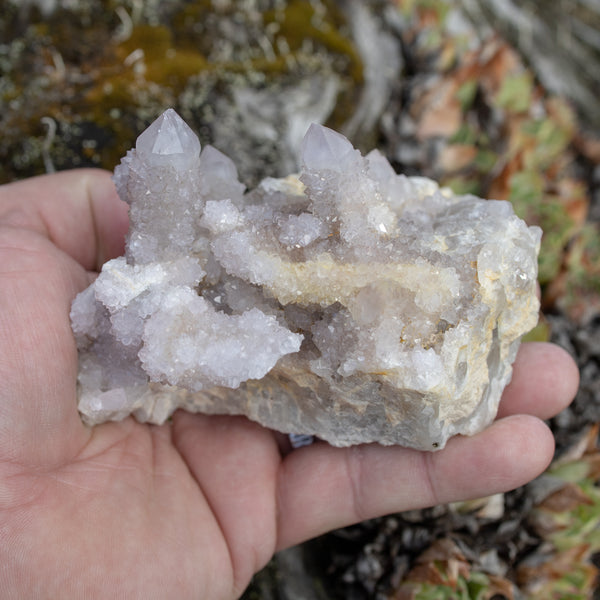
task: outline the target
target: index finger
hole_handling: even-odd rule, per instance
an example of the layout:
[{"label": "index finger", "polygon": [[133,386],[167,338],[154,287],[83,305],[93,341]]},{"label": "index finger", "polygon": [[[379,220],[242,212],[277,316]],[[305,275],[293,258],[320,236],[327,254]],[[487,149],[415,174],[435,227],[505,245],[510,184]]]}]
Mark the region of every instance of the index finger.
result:
[{"label": "index finger", "polygon": [[127,208],[118,198],[108,173],[88,170],[67,172],[32,179],[0,187],[0,458],[23,465],[43,465],[58,464],[74,454],[86,440],[86,433],[76,410],[77,351],[70,325],[69,312],[73,298],[90,283],[86,271],[98,268],[104,260],[122,253],[127,222]]},{"label": "index finger", "polygon": [[546,420],[556,415],[570,403],[576,394],[579,384],[579,373],[575,362],[566,351],[554,344],[539,342],[529,342],[521,345],[513,369],[513,378],[504,391],[498,413],[498,418],[514,414],[530,414]]},{"label": "index finger", "polygon": [[37,177],[5,185],[0,188],[0,226],[19,229],[24,229],[38,233],[49,239],[61,250],[65,252],[88,270],[98,270],[105,261],[120,255],[124,250],[124,240],[128,225],[127,205],[119,199],[109,173],[101,170],[81,169]]}]

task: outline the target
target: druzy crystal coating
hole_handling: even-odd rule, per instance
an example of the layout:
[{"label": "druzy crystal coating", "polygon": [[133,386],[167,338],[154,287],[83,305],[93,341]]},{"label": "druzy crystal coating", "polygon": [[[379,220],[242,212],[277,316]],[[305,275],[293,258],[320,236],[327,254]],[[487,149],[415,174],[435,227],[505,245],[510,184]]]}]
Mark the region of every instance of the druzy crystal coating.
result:
[{"label": "druzy crystal coating", "polygon": [[536,296],[537,258],[542,231],[519,220],[509,203],[455,195],[428,179],[397,175],[383,155],[376,150],[363,157],[343,135],[319,125],[311,125],[302,144],[301,173],[281,179],[266,178],[251,192],[239,182],[234,162],[210,145],[202,149],[192,129],[170,108],[147,129],[115,170],[114,179],[120,197],[130,205],[130,223],[125,256],[106,263],[96,281],[75,299],[70,316],[79,350],[79,411],[90,425],[133,415],[142,422],[163,423],[177,408],[213,414],[240,414],[281,432],[316,436],[336,446],[373,442],[404,445],[424,450],[442,449],[452,435],[478,433],[494,419],[503,389],[509,380],[521,336],[536,324],[539,306]]}]

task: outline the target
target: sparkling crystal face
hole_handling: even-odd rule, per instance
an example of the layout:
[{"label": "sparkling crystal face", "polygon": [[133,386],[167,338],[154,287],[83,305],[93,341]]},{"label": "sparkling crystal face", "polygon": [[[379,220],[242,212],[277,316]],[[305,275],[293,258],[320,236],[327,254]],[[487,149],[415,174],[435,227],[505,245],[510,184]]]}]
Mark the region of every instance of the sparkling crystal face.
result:
[{"label": "sparkling crystal face", "polygon": [[198,156],[200,152],[200,143],[196,135],[180,116],[173,109],[169,109],[152,123],[148,129],[139,136],[136,142],[136,149],[140,154],[161,159],[173,160]]},{"label": "sparkling crystal face", "polygon": [[323,169],[339,170],[343,167],[345,159],[351,154],[356,153],[351,143],[342,135],[328,128],[313,123],[309,128],[302,143],[301,150],[301,159],[304,166],[308,169],[314,169],[325,170]]},{"label": "sparkling crystal face", "polygon": [[540,231],[517,218],[509,203],[453,195],[428,179],[397,176],[384,156],[375,151],[363,158],[342,135],[319,125],[311,125],[302,144],[302,173],[282,179],[267,179],[249,193],[239,181],[234,163],[210,145],[201,152],[197,137],[174,111],[169,110],[150,126],[115,171],[116,188],[131,208],[126,256],[107,263],[95,283],[73,303],[72,322],[80,353],[80,412],[90,424],[134,414],[139,420],[161,423],[177,408],[211,413],[242,414],[278,431],[317,436],[339,446],[375,441],[429,450],[441,449],[451,435],[477,433],[493,419],[523,333],[536,325],[538,306],[535,290]]}]

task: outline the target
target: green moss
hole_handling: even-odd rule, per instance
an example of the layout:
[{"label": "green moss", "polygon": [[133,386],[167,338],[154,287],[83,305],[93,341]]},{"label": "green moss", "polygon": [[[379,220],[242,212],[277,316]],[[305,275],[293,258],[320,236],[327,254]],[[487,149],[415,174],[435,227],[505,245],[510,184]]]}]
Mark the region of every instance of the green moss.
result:
[{"label": "green moss", "polygon": [[541,284],[549,283],[558,275],[563,265],[565,252],[568,245],[577,231],[577,227],[560,198],[547,193],[547,183],[545,177],[537,171],[522,171],[514,174],[510,181],[510,199],[515,209],[516,214],[530,224],[538,224],[544,232],[539,256],[539,280]]},{"label": "green moss", "polygon": [[[532,521],[541,525],[547,549],[546,553],[551,549],[558,558],[556,565],[549,568],[542,566],[540,571],[544,578],[537,582],[533,592],[528,597],[543,600],[549,598],[582,600],[592,597],[597,571],[592,564],[592,556],[600,550],[600,531],[597,526],[600,519],[600,490],[595,480],[597,471],[597,451],[591,451],[579,459],[552,465],[547,472],[556,482],[565,482],[565,495],[568,501],[561,507],[561,501],[548,504],[544,502],[532,511]],[[568,561],[560,560],[561,553],[571,557]],[[560,495],[563,490],[555,492]]]},{"label": "green moss", "polygon": [[199,51],[206,54],[210,51],[210,46],[217,36],[216,32],[210,30],[210,26],[213,20],[216,15],[226,15],[233,10],[233,5],[229,5],[229,7],[225,13],[217,7],[216,8],[210,0],[196,0],[195,2],[188,3],[177,11],[173,16],[170,25],[170,29],[176,33],[178,43],[183,49]]},{"label": "green moss", "polygon": [[527,154],[525,167],[532,169],[548,169],[560,156],[566,152],[572,140],[572,133],[555,120],[551,118],[527,121],[523,126],[523,131],[532,137],[534,142],[532,151]]},{"label": "green moss", "polygon": [[[349,38],[340,33],[340,26],[344,24],[339,12],[332,3],[325,3],[327,10],[323,17],[319,17],[311,3],[300,0],[291,0],[283,10],[277,10],[266,12],[264,16],[265,26],[276,24],[278,28],[277,36],[282,37],[292,53],[297,53],[303,50],[305,44],[309,39],[321,45],[331,52],[339,54],[350,60],[349,73],[355,82],[359,83],[363,81],[362,63],[357,51]],[[275,52],[279,52],[277,43]]]},{"label": "green moss", "polygon": [[472,79],[463,83],[457,90],[456,95],[461,105],[462,110],[466,112],[468,110],[472,107],[474,101],[477,93],[478,87],[478,83],[476,79]]},{"label": "green moss", "polygon": [[563,206],[557,202],[547,202],[541,204],[538,209],[540,224],[544,232],[539,257],[539,279],[541,284],[550,283],[559,273],[563,263],[565,250],[576,231],[575,225]]},{"label": "green moss", "polygon": [[522,341],[525,342],[547,342],[550,340],[550,336],[551,332],[548,323],[544,321],[538,323],[530,332],[523,336]]},{"label": "green moss", "polygon": [[491,150],[485,149],[480,149],[477,154],[474,162],[476,167],[480,174],[486,174],[492,170],[496,165],[498,161],[498,157],[497,153]]},{"label": "green moss", "polygon": [[451,4],[446,0],[402,0],[400,4],[401,9],[406,15],[410,15],[414,11],[430,11],[435,15],[439,24],[443,25],[449,13],[453,8]]},{"label": "green moss", "polygon": [[[7,53],[9,85],[3,87],[1,101],[19,105],[3,121],[3,138],[0,142],[0,160],[5,179],[32,175],[45,170],[38,153],[32,151],[43,142],[46,133],[39,120],[50,115],[59,125],[59,134],[51,150],[56,166],[101,165],[111,170],[139,132],[164,108],[172,106],[185,113],[185,104],[192,102],[194,115],[204,115],[206,141],[210,141],[210,124],[205,121],[210,112],[201,102],[216,102],[222,94],[227,102],[235,86],[273,86],[274,93],[283,86],[316,73],[327,75],[334,72],[342,83],[331,125],[338,126],[352,114],[362,78],[362,66],[358,53],[345,33],[347,25],[334,1],[300,2],[296,0],[271,3],[279,9],[261,13],[243,3],[217,3],[207,0],[164,3],[158,8],[152,3],[140,3],[138,16],[132,3],[121,0],[83,0],[70,8],[59,7],[50,17],[42,18],[34,9],[21,13],[13,8],[0,21],[0,28],[12,22]],[[120,42],[117,34],[123,29],[117,8],[123,8],[135,21],[129,37]],[[92,145],[83,146],[84,139],[77,139],[80,123],[84,124]],[[22,137],[31,138],[25,147]]]},{"label": "green moss", "polygon": [[528,170],[524,171],[519,171],[512,175],[509,182],[510,192],[509,199],[514,205],[517,212],[522,218],[526,218],[528,211],[531,207],[539,205],[543,200],[546,187],[546,181],[544,176],[537,170]]},{"label": "green moss", "polygon": [[600,294],[600,232],[597,224],[587,223],[581,230],[576,238],[572,241],[566,264],[567,270],[567,288],[566,305],[575,305],[585,302],[585,298],[596,297]]},{"label": "green moss", "polygon": [[448,140],[448,144],[464,144],[469,145],[482,144],[483,140],[482,133],[477,127],[470,123],[463,122],[457,131]]},{"label": "green moss", "polygon": [[[453,584],[442,584],[424,583],[403,585],[401,589],[405,589],[407,593],[406,597],[412,598],[415,600],[488,600],[490,597],[490,580],[488,576],[481,572],[475,571],[471,571],[467,577],[459,576]],[[413,594],[409,596],[408,590],[410,589]],[[440,574],[444,573],[443,566]]]},{"label": "green moss", "polygon": [[173,53],[153,62],[149,63],[146,77],[150,80],[165,86],[173,87],[177,91],[183,90],[189,78],[198,74],[207,68],[207,63],[205,59],[197,53],[193,53],[184,51],[173,51]]},{"label": "green moss", "polygon": [[134,27],[129,38],[120,44],[118,50],[119,55],[124,58],[136,50],[142,49],[144,53],[144,60],[150,63],[164,58],[166,54],[173,46],[172,32],[166,27],[161,25],[152,25],[142,24]]},{"label": "green moss", "polygon": [[480,182],[476,178],[456,176],[444,181],[444,185],[450,187],[454,193],[459,195],[468,194],[481,195],[482,191]]},{"label": "green moss", "polygon": [[498,93],[496,100],[497,105],[514,113],[524,113],[529,111],[532,103],[533,85],[533,76],[531,72],[526,71],[517,75],[508,75],[505,79]]}]

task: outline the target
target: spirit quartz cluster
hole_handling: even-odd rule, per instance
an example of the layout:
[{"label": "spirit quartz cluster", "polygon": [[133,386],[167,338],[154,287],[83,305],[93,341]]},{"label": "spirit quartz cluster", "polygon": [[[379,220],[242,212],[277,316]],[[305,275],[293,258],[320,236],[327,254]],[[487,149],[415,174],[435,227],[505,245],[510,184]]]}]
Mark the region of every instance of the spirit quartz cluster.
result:
[{"label": "spirit quartz cluster", "polygon": [[270,428],[288,433],[315,435],[338,447],[373,441],[428,450],[441,449],[451,435],[477,433],[493,420],[503,388],[509,380],[521,336],[535,325],[539,309],[535,292],[540,231],[516,217],[509,203],[455,195],[428,179],[397,175],[382,154],[375,150],[363,157],[345,137],[325,127],[312,124],[303,140],[300,174],[280,179],[267,178],[247,193],[231,160],[212,146],[201,149],[199,139],[171,108],[146,129],[115,171],[114,180],[120,197],[130,205],[130,223],[125,256],[107,262],[95,282],[74,300],[71,316],[79,351],[79,411],[90,425],[133,415],[142,422],[163,423],[177,408],[214,414],[242,414]]}]

